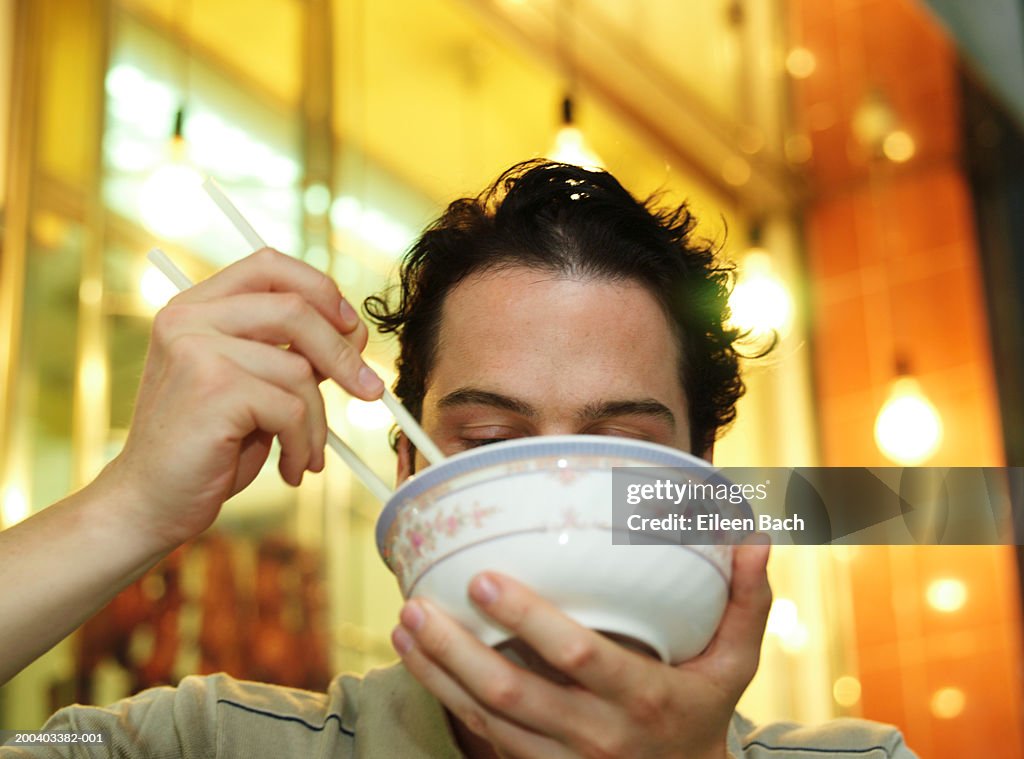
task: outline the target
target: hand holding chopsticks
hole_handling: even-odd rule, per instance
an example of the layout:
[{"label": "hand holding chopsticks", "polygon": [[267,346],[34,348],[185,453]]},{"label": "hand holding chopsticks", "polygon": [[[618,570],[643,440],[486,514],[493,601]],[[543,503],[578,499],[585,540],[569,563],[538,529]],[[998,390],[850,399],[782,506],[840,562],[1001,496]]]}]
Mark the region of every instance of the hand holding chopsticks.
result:
[{"label": "hand holding chopsticks", "polygon": [[[382,399],[399,426],[430,464],[437,463],[446,458],[408,411],[386,387]],[[202,186],[254,251],[268,246],[238,210],[212,178],[207,178]]]},{"label": "hand holding chopsticks", "polygon": [[[399,426],[430,463],[436,463],[445,457],[407,410],[386,387],[382,399],[395,418]],[[380,500],[387,501],[391,491],[355,453],[332,430],[328,429],[327,444],[341,457],[357,476]],[[267,247],[264,241],[212,179],[207,179],[203,185],[205,190],[252,248],[259,249]],[[159,249],[153,249],[149,257],[154,264],[180,291],[192,286],[185,274]]]},{"label": "hand holding chopsticks", "polygon": [[[327,432],[327,444],[346,463],[365,486],[382,502],[386,502],[391,494],[391,490],[358,456],[335,432],[328,427]],[[192,282],[160,248],[153,248],[147,257],[181,292],[192,286]]]}]

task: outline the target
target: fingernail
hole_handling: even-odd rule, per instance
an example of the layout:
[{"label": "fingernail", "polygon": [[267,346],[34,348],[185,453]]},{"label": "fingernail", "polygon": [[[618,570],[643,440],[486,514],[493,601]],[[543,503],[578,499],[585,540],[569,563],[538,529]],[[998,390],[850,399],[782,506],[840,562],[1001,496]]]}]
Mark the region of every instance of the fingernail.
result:
[{"label": "fingernail", "polygon": [[401,626],[398,626],[393,630],[391,638],[393,646],[398,653],[403,656],[407,654],[414,646],[414,641],[411,635]]},{"label": "fingernail", "polygon": [[496,583],[486,575],[480,575],[470,585],[469,592],[472,599],[477,603],[481,605],[488,605],[496,601],[499,595],[499,589]]},{"label": "fingernail", "polygon": [[423,623],[425,618],[424,613],[420,605],[414,602],[410,602],[405,605],[400,613],[400,618],[403,625],[410,630],[414,632],[419,630]]},{"label": "fingernail", "polygon": [[348,328],[356,325],[358,321],[358,314],[349,302],[344,297],[341,300],[339,309],[343,324]]},{"label": "fingernail", "polygon": [[358,373],[358,382],[367,392],[376,393],[383,389],[383,381],[369,367],[364,365],[360,369]]}]

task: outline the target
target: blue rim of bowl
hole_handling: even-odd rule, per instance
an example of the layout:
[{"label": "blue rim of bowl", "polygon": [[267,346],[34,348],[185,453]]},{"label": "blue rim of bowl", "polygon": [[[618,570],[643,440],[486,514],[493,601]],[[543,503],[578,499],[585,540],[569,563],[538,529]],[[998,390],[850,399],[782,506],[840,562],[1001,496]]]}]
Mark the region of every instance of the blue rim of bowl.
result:
[{"label": "blue rim of bowl", "polygon": [[538,456],[573,455],[634,457],[640,461],[635,466],[700,468],[714,472],[715,467],[705,460],[689,453],[652,442],[601,435],[563,435],[519,438],[461,452],[425,469],[395,490],[378,519],[375,532],[378,551],[384,557],[384,540],[403,503],[413,499],[444,481],[485,467]]}]

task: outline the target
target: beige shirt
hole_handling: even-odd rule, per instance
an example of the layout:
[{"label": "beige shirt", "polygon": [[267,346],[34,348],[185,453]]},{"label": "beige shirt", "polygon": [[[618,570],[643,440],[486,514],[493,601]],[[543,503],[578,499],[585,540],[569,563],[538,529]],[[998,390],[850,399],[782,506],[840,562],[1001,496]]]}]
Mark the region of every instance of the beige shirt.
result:
[{"label": "beige shirt", "polygon": [[[49,745],[26,748],[0,747],[1,759],[34,756],[145,757],[155,759],[212,757],[245,759],[303,757],[378,759],[454,759],[461,756],[442,706],[398,664],[360,677],[342,675],[333,680],[326,694],[236,680],[224,674],[186,677],[179,686],[151,689],[108,707],[72,706],[57,712],[43,728],[53,732],[104,732],[106,744]],[[915,759],[895,728],[861,720],[837,720],[815,728],[778,724],[756,728],[737,714],[729,727],[728,748],[735,759],[825,758],[860,759]]]}]

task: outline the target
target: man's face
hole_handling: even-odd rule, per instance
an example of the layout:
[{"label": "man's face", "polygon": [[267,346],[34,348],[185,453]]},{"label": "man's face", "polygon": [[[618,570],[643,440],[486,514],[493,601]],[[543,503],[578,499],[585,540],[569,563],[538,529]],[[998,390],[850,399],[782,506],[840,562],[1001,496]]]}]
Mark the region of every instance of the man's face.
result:
[{"label": "man's face", "polygon": [[[606,434],[646,440],[690,451],[690,433],[686,402],[679,376],[679,348],[667,318],[654,297],[640,283],[571,279],[530,268],[520,267],[473,274],[450,291],[444,305],[434,366],[427,379],[422,418],[423,428],[447,455],[491,442],[527,436],[563,434]],[[409,475],[407,456],[400,459],[400,480]],[[416,472],[427,464],[417,453]]]}]

